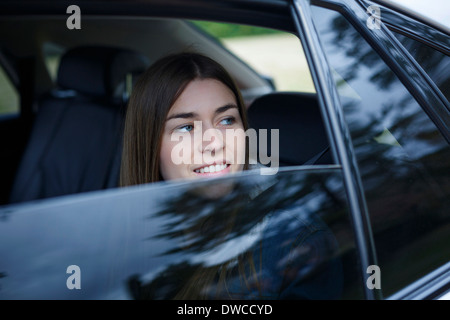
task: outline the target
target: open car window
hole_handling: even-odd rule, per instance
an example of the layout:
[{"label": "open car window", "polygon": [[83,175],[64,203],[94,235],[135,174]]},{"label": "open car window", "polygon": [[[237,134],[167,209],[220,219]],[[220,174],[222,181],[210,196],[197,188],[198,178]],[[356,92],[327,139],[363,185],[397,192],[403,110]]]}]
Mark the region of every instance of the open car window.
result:
[{"label": "open car window", "polygon": [[[35,85],[33,96],[22,100],[22,107],[28,115],[23,128],[14,123],[18,132],[10,132],[15,137],[20,132],[31,132],[20,143],[16,152],[6,157],[8,162],[14,163],[13,170],[6,170],[9,178],[3,182],[3,203],[13,203],[117,187],[120,167],[122,130],[127,103],[134,84],[147,67],[163,56],[174,52],[195,51],[208,55],[223,65],[239,86],[249,114],[249,122],[256,135],[251,143],[259,150],[266,139],[268,148],[264,154],[270,158],[262,158],[255,152],[255,158],[261,163],[272,167],[307,164],[334,164],[321,115],[315,90],[300,40],[296,34],[278,29],[238,24],[207,21],[161,18],[136,19],[118,18],[86,19],[81,30],[57,29],[58,25],[67,23],[63,17],[22,20],[17,32],[38,38],[34,45],[38,55],[31,60],[36,69],[35,82],[30,79],[29,85]],[[1,39],[12,51],[21,49],[12,34],[4,34]],[[2,22],[6,28],[18,21],[13,17]],[[39,39],[38,33],[47,35]],[[106,35],[103,30],[111,30]],[[129,34],[135,35],[131,40]],[[96,45],[90,43],[95,39]],[[301,147],[292,148],[294,144]]]}]

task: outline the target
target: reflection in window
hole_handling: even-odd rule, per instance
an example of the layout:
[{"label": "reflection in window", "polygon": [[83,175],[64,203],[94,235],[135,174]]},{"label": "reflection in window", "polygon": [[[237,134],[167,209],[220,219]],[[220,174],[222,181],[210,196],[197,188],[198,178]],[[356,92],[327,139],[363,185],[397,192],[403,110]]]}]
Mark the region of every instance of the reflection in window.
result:
[{"label": "reflection in window", "polygon": [[[406,285],[447,262],[450,256],[450,250],[448,244],[450,240],[450,174],[450,148],[438,130],[391,70],[350,24],[338,13],[313,6],[315,21],[330,64],[341,78],[336,78],[336,84],[344,111],[344,115],[350,131],[361,175],[375,240],[376,251],[381,272],[382,289],[384,297],[392,294]],[[358,99],[346,94],[344,84],[356,91]]]},{"label": "reflection in window", "polygon": [[442,92],[446,98],[450,101],[450,57],[422,43],[394,32],[393,33],[428,74]]},{"label": "reflection in window", "polygon": [[[134,299],[328,299],[361,298],[359,270],[341,176],[338,170],[282,172],[275,176],[250,175],[239,179],[217,180],[192,184],[185,190],[176,190],[156,199],[166,199],[152,204],[152,208],[159,208],[148,216],[156,233],[146,237],[154,243],[167,242],[164,252],[158,253],[158,259],[163,259],[165,264],[158,264],[156,270],[150,271],[151,277],[136,275],[128,279],[129,290]],[[344,277],[347,281],[343,288]]]}]

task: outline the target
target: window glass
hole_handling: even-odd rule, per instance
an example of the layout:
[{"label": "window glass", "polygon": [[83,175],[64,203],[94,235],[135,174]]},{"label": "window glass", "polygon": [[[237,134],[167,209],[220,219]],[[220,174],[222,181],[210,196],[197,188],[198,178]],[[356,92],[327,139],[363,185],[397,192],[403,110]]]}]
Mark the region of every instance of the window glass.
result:
[{"label": "window glass", "polygon": [[450,101],[450,57],[441,52],[434,49],[420,42],[395,32],[393,33],[400,41],[428,74],[442,92],[446,98]]},{"label": "window glass", "polygon": [[448,261],[450,254],[449,242],[450,238],[450,190],[450,147],[435,126],[391,70],[346,19],[336,12],[313,6],[315,25],[319,32],[328,60],[336,75],[335,81],[344,111],[344,115],[350,131],[363,185],[375,242],[378,263],[381,270],[381,288],[384,296],[388,296]]},{"label": "window glass", "polygon": [[19,96],[17,90],[12,83],[9,78],[4,69],[0,65],[0,117],[4,115],[11,115],[20,113],[19,100]]},{"label": "window glass", "polygon": [[[0,298],[81,299],[245,298],[278,299],[363,299],[364,287],[340,166],[333,166],[281,168],[276,175],[262,175],[258,170],[216,180],[179,182],[163,182],[85,194],[67,195],[7,206],[0,208],[0,272]],[[312,84],[299,39],[293,35],[272,30],[242,27],[235,37],[225,37],[211,29],[211,24],[198,24],[240,58],[231,60],[223,48],[205,42],[203,37],[189,37],[183,20],[147,21],[133,21],[147,40],[139,44],[141,51],[154,61],[162,55],[190,48],[202,49],[224,59],[231,72],[248,80],[246,89],[258,89],[262,82],[257,72],[273,80],[276,91],[297,91],[305,94],[309,101],[316,100]],[[265,118],[273,120],[277,114],[284,116],[276,124],[281,136],[289,137],[288,150],[295,144],[301,146],[297,118],[277,104]],[[43,49],[49,73],[54,81],[62,48],[48,42]],[[68,266],[78,266],[82,275],[83,290],[67,290]],[[70,183],[71,166],[55,171],[56,164],[45,166],[53,178]],[[316,124],[307,123],[309,130],[305,140],[314,145]],[[161,39],[159,30],[169,30],[174,39]],[[304,105],[296,103],[295,109],[310,108],[319,111],[316,104]],[[148,28],[148,22],[162,23],[170,28]],[[256,69],[256,73],[243,67],[240,59]],[[34,186],[41,191],[47,188],[39,181]],[[86,158],[71,157],[75,163],[82,163]],[[122,36],[128,40],[130,32],[124,32]],[[11,247],[19,247],[21,252],[11,251]],[[158,30],[152,35],[144,30]],[[96,31],[86,26],[82,30]],[[40,174],[40,180],[48,179]],[[283,127],[289,121],[288,128]]]},{"label": "window glass", "polygon": [[[0,299],[170,299],[174,298],[193,299],[326,299],[359,298],[361,285],[351,228],[340,169],[287,170],[275,175],[261,175],[258,170],[232,177],[182,183],[155,183],[118,190],[111,190],[86,197],[81,195],[69,198],[49,199],[32,205],[26,204],[0,208],[0,269],[5,276],[0,278]],[[81,290],[68,290],[68,266],[77,266],[81,275]]]}]

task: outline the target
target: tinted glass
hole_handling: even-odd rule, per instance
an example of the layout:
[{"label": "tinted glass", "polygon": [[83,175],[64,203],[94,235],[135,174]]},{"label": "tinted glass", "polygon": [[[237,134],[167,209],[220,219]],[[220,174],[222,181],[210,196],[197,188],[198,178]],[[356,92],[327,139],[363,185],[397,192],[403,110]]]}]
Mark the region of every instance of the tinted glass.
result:
[{"label": "tinted glass", "polygon": [[450,101],[450,57],[441,52],[434,49],[418,41],[394,32],[394,34],[406,48],[433,80],[446,98]]},{"label": "tinted glass", "polygon": [[447,143],[430,120],[395,75],[350,24],[338,13],[314,6],[313,10],[317,27],[331,66],[335,72],[335,80],[344,110],[345,119],[349,127],[361,175],[374,236],[378,261],[381,271],[381,286],[384,296],[388,296],[404,286],[443,264],[450,259],[450,213],[448,209],[450,205],[450,150]]},{"label": "tinted glass", "polygon": [[152,299],[190,298],[295,299],[299,298],[320,299],[359,298],[361,285],[351,228],[348,216],[340,169],[329,169],[286,171],[273,175],[261,175],[257,172],[247,172],[237,177],[193,183],[161,183],[51,199],[0,208],[0,299]]}]

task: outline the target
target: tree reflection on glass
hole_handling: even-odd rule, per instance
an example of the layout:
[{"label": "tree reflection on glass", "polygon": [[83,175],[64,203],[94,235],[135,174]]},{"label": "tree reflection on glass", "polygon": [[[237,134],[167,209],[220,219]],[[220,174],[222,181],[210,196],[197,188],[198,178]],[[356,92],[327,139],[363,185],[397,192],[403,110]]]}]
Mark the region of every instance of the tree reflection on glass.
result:
[{"label": "tree reflection on glass", "polygon": [[441,134],[391,70],[346,19],[336,12],[315,7],[313,11],[330,65],[336,71],[336,85],[340,96],[345,118],[349,128],[361,175],[374,235],[377,254],[382,273],[382,287],[384,295],[391,294],[406,284],[445,263],[450,257],[450,250],[447,244],[450,239],[450,168],[449,164],[450,154],[449,146]]},{"label": "tree reflection on glass", "polygon": [[161,253],[162,256],[178,256],[177,262],[172,261],[148,281],[143,281],[138,274],[128,279],[130,293],[137,299],[315,299],[334,299],[342,297],[342,261],[338,253],[339,245],[333,232],[341,230],[347,232],[348,225],[331,230],[330,225],[334,224],[336,215],[347,217],[341,185],[332,187],[336,180],[336,170],[317,172],[288,172],[274,176],[249,175],[232,181],[233,187],[229,193],[219,198],[203,196],[205,186],[210,188],[231,182],[222,180],[190,185],[188,189],[167,201],[156,215],[164,218],[166,222],[157,234],[147,240],[172,239],[178,244]]}]

